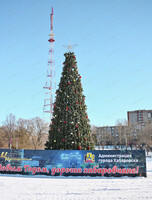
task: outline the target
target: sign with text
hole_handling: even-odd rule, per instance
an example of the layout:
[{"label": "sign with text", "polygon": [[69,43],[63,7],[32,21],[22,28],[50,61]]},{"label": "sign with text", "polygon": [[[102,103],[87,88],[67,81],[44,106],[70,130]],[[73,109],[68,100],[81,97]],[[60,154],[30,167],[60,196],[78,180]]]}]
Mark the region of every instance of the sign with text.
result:
[{"label": "sign with text", "polygon": [[113,176],[117,177],[122,176],[142,176],[146,177],[146,164],[145,151],[141,150],[87,150],[28,150],[20,149],[22,150],[10,149],[0,149],[0,173],[12,173],[33,175],[37,174],[41,175],[60,176],[106,176],[110,177]]}]

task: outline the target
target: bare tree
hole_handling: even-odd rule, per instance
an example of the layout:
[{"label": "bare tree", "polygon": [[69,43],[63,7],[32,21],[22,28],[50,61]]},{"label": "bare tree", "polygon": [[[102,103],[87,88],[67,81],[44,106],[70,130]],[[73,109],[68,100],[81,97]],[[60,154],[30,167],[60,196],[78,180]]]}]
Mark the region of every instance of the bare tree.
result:
[{"label": "bare tree", "polygon": [[27,130],[30,136],[31,142],[32,140],[32,145],[34,149],[44,149],[44,145],[47,139],[48,135],[48,127],[49,127],[47,123],[44,122],[41,118],[37,117],[34,118],[26,121],[27,126]]},{"label": "bare tree", "polygon": [[7,116],[6,117],[5,123],[4,121],[3,124],[2,128],[4,132],[5,139],[8,145],[8,149],[10,147],[10,143],[11,144],[14,137],[15,132],[16,124],[15,116],[12,114],[10,114]]},{"label": "bare tree", "polygon": [[139,138],[140,138],[142,133],[141,126],[140,126],[137,124],[130,124],[132,123],[128,124],[128,143],[131,149],[132,149],[133,146],[137,149],[139,145]]},{"label": "bare tree", "polygon": [[5,133],[2,127],[0,127],[0,148],[7,148],[6,144]]},{"label": "bare tree", "polygon": [[151,149],[152,149],[152,123],[148,123],[148,121],[145,126],[144,128],[143,126],[142,133],[141,132],[140,137],[138,137],[139,144],[141,148],[144,146],[146,147],[144,148],[148,151],[147,152]]},{"label": "bare tree", "polygon": [[[20,118],[17,122],[15,119],[15,117],[13,114],[9,114],[6,118],[5,122],[4,122],[2,127],[0,127],[0,147],[3,148],[9,148],[30,149],[44,149],[44,145],[48,137],[48,131],[49,125],[42,120],[41,118],[37,117],[34,118],[29,120],[23,119]],[[11,146],[10,144],[11,142]]]},{"label": "bare tree", "polygon": [[117,120],[116,125],[118,128],[118,141],[120,142],[118,142],[121,146],[121,150],[122,148],[122,146],[125,145],[127,150],[128,145],[128,136],[127,121],[125,120]]},{"label": "bare tree", "polygon": [[32,149],[32,145],[30,137],[30,134],[28,133],[27,120],[20,118],[16,123],[17,126],[16,127],[15,134],[16,148],[18,147],[20,149]]},{"label": "bare tree", "polygon": [[116,128],[114,132],[113,130],[113,133],[111,135],[111,143],[114,147],[116,150],[117,140],[117,135]]}]

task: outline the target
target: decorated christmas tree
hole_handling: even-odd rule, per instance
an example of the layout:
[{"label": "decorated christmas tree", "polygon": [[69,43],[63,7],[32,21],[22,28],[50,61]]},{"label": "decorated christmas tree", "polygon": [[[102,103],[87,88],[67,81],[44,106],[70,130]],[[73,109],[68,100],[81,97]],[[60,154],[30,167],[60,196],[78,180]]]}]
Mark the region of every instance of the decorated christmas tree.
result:
[{"label": "decorated christmas tree", "polygon": [[81,77],[78,71],[77,65],[76,58],[73,52],[69,52],[64,54],[65,58],[62,75],[60,80],[59,87],[56,92],[56,99],[54,105],[52,121],[50,125],[49,135],[48,140],[45,145],[46,145],[46,149],[59,150],[90,150],[94,149],[94,143],[91,137],[91,128],[86,110],[87,110],[85,103],[85,97],[83,94],[83,90],[81,82]]}]

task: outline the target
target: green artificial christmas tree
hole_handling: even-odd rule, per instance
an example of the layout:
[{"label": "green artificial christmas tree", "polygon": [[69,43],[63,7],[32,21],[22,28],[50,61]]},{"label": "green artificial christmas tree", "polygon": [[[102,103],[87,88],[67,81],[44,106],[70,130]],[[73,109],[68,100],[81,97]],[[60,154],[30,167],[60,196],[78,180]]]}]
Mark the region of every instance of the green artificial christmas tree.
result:
[{"label": "green artificial christmas tree", "polygon": [[59,85],[59,89],[56,92],[56,99],[54,104],[54,108],[52,120],[50,127],[48,140],[45,145],[46,145],[46,149],[59,150],[90,150],[94,149],[94,143],[91,137],[91,128],[86,110],[87,110],[85,103],[85,97],[83,94],[83,89],[81,83],[81,77],[78,71],[77,64],[75,56],[73,52],[69,52],[64,54],[65,58],[65,62],[62,64],[64,65],[62,74]]}]

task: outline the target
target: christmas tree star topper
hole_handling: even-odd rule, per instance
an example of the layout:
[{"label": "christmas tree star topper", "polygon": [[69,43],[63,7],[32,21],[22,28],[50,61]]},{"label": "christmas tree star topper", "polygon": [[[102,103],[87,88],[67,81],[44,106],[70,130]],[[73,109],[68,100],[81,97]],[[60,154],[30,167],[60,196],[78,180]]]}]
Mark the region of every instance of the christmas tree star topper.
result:
[{"label": "christmas tree star topper", "polygon": [[69,41],[69,45],[63,45],[63,47],[65,47],[70,53],[72,49],[77,46],[77,44],[71,45],[71,41]]}]

